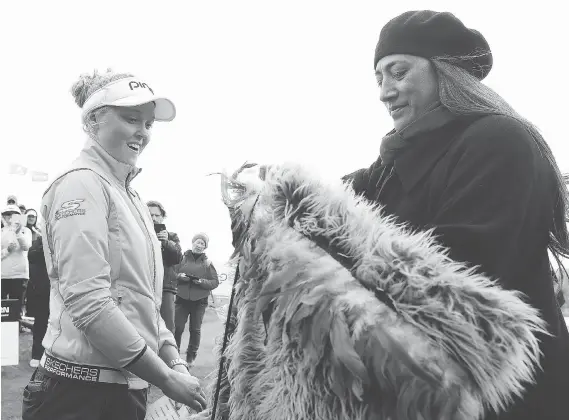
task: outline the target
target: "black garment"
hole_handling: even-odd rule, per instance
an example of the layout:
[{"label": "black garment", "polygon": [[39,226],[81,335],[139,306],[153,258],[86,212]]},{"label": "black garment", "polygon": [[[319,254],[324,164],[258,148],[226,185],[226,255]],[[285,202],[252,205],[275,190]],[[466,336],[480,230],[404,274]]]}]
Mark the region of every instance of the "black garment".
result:
[{"label": "black garment", "polygon": [[169,266],[179,264],[182,258],[182,251],[179,238],[177,234],[173,232],[168,232],[168,241],[162,241],[162,250],[163,264]]},{"label": "black garment", "polygon": [[165,291],[176,293],[177,288],[177,282],[175,266],[181,262],[182,258],[182,251],[179,238],[177,234],[173,232],[168,232],[168,241],[162,241],[162,256],[164,268],[163,289]]},{"label": "black garment", "polygon": [[27,315],[34,317],[32,355],[32,359],[40,360],[44,350],[42,344],[47,328],[49,316],[50,282],[44,257],[42,236],[33,232],[34,239],[28,252],[29,270],[29,278],[27,290],[27,305],[26,307]]},{"label": "black garment", "polygon": [[27,311],[29,316],[35,316],[35,310],[37,305],[43,305],[46,299],[49,303],[50,286],[50,282],[44,257],[42,237],[39,235],[34,235],[35,237],[28,252],[29,270],[28,295],[28,302]]},{"label": "black garment", "polygon": [[179,238],[177,234],[173,232],[168,232],[168,241],[162,241],[162,256],[164,268],[162,303],[160,309],[160,313],[168,329],[174,334],[175,328],[175,312],[174,299],[176,294],[178,282],[177,279],[176,265],[180,263],[182,259],[182,251]]},{"label": "black garment", "polygon": [[508,412],[500,416],[500,420],[569,419],[569,333],[556,301],[547,250],[557,192],[554,172],[542,156],[529,132],[519,122],[504,116],[459,117],[443,127],[423,134],[388,167],[379,159],[367,169],[360,170],[344,177],[344,181],[351,181],[355,191],[372,201],[382,204],[386,213],[395,215],[398,221],[408,223],[414,228],[422,230],[433,228],[441,243],[450,249],[451,259],[481,266],[480,271],[498,280],[504,288],[519,290],[525,294],[529,303],[541,311],[542,316],[548,324],[552,337],[541,336],[542,368],[536,375],[537,385],[528,385],[522,401],[517,400]]},{"label": "black garment", "polygon": [[22,420],[127,420],[145,420],[148,388],[140,390],[129,390],[127,385],[100,383],[88,383],[51,377],[36,369],[23,393]]},{"label": "black garment", "polygon": [[430,131],[445,126],[456,117],[446,108],[438,102],[433,105],[431,109],[414,122],[399,130],[393,130],[382,139],[380,147],[380,155],[381,161],[385,164],[390,164],[401,154],[408,148],[413,147],[413,142],[419,138],[419,134]]},{"label": "black garment", "polygon": [[[40,360],[44,352],[44,348],[42,344],[43,339],[47,330],[49,315],[49,294],[46,300],[45,296],[40,297],[34,304],[35,305],[34,312],[32,355],[32,359]],[[28,299],[28,303],[31,296],[29,294]]]},{"label": "black garment", "polygon": [[[188,275],[190,278],[179,278],[179,282],[177,292],[177,296],[183,299],[192,300],[197,300],[205,298],[209,296],[213,290],[219,286],[219,281],[216,269],[207,257],[205,253],[199,254],[195,254],[190,251],[186,251],[181,262],[176,268],[177,273]],[[196,283],[199,278],[200,282]]]},{"label": "black garment", "polygon": [[24,288],[24,283],[26,279],[20,278],[16,278],[14,279],[1,279],[1,299],[17,299],[18,303],[14,307],[15,313],[19,314],[18,319],[20,319],[22,306],[23,302],[22,303]]},{"label": "black garment", "polygon": [[162,295],[162,301],[160,309],[160,313],[163,319],[168,330],[170,330],[174,335],[175,327],[175,303],[176,293],[168,290],[163,290]]},{"label": "black garment", "polygon": [[181,339],[188,317],[190,318],[190,328],[189,326],[190,338],[186,358],[189,362],[193,362],[197,355],[201,339],[201,328],[203,320],[208,304],[208,297],[193,301],[184,299],[176,296],[175,307],[175,331],[174,336],[179,350],[180,349]]}]

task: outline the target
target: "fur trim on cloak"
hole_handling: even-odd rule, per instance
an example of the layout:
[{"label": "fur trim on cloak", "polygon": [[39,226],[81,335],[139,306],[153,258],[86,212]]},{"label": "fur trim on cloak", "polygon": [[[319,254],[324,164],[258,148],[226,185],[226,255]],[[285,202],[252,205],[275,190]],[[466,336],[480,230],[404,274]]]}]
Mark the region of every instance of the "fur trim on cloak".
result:
[{"label": "fur trim on cloak", "polygon": [[229,341],[222,359],[223,368],[216,418],[234,420],[307,419],[480,420],[488,410],[502,411],[533,380],[540,354],[536,334],[546,333],[537,311],[523,301],[520,293],[504,290],[489,279],[451,260],[431,232],[414,232],[383,214],[381,209],[354,195],[353,190],[340,182],[326,183],[295,164],[269,168],[247,165],[230,177],[222,176],[222,193],[231,215],[235,252],[242,275],[237,280],[232,314],[228,327]]}]

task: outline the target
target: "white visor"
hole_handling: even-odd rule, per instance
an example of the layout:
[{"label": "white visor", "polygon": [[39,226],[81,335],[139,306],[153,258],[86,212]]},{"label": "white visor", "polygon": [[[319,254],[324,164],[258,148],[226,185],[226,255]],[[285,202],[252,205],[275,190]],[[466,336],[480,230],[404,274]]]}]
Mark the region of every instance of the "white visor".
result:
[{"label": "white visor", "polygon": [[172,101],[164,97],[156,96],[150,86],[139,79],[134,77],[130,77],[117,80],[108,84],[102,88],[94,92],[87,100],[83,106],[82,116],[85,117],[90,112],[101,107],[106,106],[131,107],[153,102],[155,103],[155,121],[172,121],[176,115],[176,110]]}]

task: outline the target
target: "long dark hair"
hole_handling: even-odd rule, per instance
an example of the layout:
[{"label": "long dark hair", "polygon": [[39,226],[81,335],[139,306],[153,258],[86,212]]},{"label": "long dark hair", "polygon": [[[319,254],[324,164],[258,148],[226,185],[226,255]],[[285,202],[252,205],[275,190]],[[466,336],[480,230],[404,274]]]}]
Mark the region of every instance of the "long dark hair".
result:
[{"label": "long dark hair", "polygon": [[439,93],[441,103],[453,113],[459,115],[486,115],[491,114],[508,116],[520,122],[532,136],[542,155],[547,161],[555,174],[557,191],[556,201],[554,207],[554,213],[550,231],[548,249],[562,270],[561,257],[569,258],[569,234],[567,228],[567,211],[569,204],[566,181],[557,164],[554,156],[550,148],[536,126],[516,112],[500,95],[463,69],[453,64],[458,61],[464,60],[464,57],[438,57],[431,60],[438,75]]}]

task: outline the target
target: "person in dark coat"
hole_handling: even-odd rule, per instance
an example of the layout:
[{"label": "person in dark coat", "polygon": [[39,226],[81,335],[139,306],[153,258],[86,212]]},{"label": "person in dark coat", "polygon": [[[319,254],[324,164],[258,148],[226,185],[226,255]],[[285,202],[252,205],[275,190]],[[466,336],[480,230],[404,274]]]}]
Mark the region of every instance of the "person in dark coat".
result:
[{"label": "person in dark coat", "polygon": [[565,218],[567,203],[565,186],[552,152],[534,125],[520,116],[502,97],[481,82],[491,69],[493,60],[488,43],[480,33],[466,27],[453,14],[428,11],[411,11],[394,18],[382,29],[375,52],[374,67],[380,90],[380,99],[386,106],[394,122],[394,129],[382,139],[379,158],[370,166],[345,176],[344,181],[350,183],[357,194],[383,206],[383,211],[417,230],[433,230],[454,260],[466,263],[496,280],[503,288],[521,291],[529,303],[539,310],[547,323],[550,336],[540,336],[542,353],[541,366],[532,384],[528,383],[522,394],[501,413],[488,412],[486,419],[531,420],[540,418],[552,420],[569,418],[569,334],[556,300],[548,249],[556,258],[567,256],[569,242]]},{"label": "person in dark coat", "polygon": [[32,245],[28,251],[29,271],[29,279],[27,293],[27,314],[34,317],[33,333],[32,356],[30,362],[30,366],[36,368],[39,364],[40,360],[43,355],[44,351],[42,344],[47,328],[49,316],[50,283],[43,251],[43,242],[40,230],[37,226],[37,212],[33,209],[28,209],[26,213],[27,219],[27,228],[32,231]]},{"label": "person in dark coat", "polygon": [[[164,273],[162,299],[160,311],[167,327],[173,334],[175,326],[174,317],[175,308],[174,304],[177,286],[177,274],[174,267],[181,262],[182,256],[182,252],[179,238],[177,234],[164,229],[156,233],[161,243],[162,258],[164,267]],[[162,225],[167,216],[166,211],[163,205],[157,201],[148,201],[147,205],[154,224],[155,226]]]},{"label": "person in dark coat", "polygon": [[179,281],[175,306],[175,329],[174,336],[179,349],[182,335],[189,316],[190,322],[190,338],[186,356],[187,364],[192,365],[196,358],[200,343],[201,335],[201,327],[207,306],[210,292],[219,286],[218,276],[215,268],[204,252],[208,245],[209,239],[205,233],[197,233],[192,239],[192,249],[185,252],[182,261],[177,269]]}]

